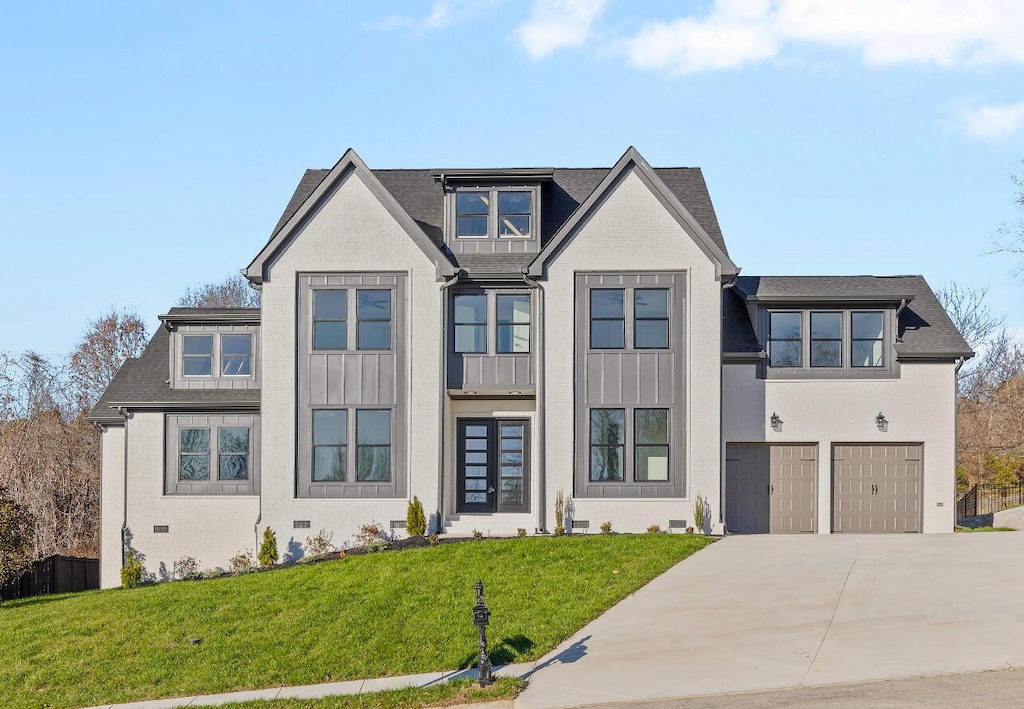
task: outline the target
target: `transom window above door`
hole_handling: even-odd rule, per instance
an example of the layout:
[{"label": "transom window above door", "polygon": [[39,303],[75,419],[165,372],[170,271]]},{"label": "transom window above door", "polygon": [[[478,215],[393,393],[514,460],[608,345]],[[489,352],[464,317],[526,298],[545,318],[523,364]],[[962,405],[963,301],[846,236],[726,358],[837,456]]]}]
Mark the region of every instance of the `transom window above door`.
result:
[{"label": "transom window above door", "polygon": [[458,188],[453,194],[450,222],[454,225],[453,233],[456,239],[530,239],[536,236],[536,218],[537,188],[525,187],[484,187]]}]

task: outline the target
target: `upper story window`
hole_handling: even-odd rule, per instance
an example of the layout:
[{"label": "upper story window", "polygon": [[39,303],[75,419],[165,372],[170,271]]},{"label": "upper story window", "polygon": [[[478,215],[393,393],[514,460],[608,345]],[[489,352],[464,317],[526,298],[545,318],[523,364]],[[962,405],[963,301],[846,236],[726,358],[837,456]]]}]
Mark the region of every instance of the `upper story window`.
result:
[{"label": "upper story window", "polygon": [[856,367],[883,367],[883,312],[853,312],[851,316],[851,366]]},{"label": "upper story window", "polygon": [[498,294],[496,298],[497,308],[497,353],[530,353],[530,294]]},{"label": "upper story window", "polygon": [[220,364],[218,372],[220,376],[252,376],[252,334],[183,334],[182,339],[182,372],[185,377],[209,377],[214,375],[213,363],[216,359]]},{"label": "upper story window", "polygon": [[183,335],[183,371],[186,376],[212,376],[214,335]]},{"label": "upper story window", "polygon": [[535,209],[537,189],[528,187],[509,188],[458,188],[454,195],[454,235],[461,239],[514,238],[530,239],[535,233]]},{"label": "upper story window", "polygon": [[486,292],[455,293],[452,300],[453,348],[455,353],[468,354],[529,354],[531,347],[531,295],[525,292],[513,293],[490,290]]},{"label": "upper story window", "polygon": [[487,323],[487,300],[485,294],[455,294],[453,301],[455,352],[460,353],[485,353],[487,349],[486,341]]},{"label": "upper story window", "polygon": [[810,367],[842,367],[842,312],[810,312]]},{"label": "upper story window", "polygon": [[846,371],[869,368],[882,369],[888,366],[885,350],[886,337],[885,332],[886,314],[882,311],[834,309],[803,311],[770,311],[767,316],[768,335],[766,339],[769,366],[776,369],[835,370]]},{"label": "upper story window", "polygon": [[360,289],[318,289],[313,291],[313,350],[348,350],[350,342],[354,342],[356,350],[391,350],[392,334],[392,290],[376,288]]},{"label": "upper story window", "polygon": [[[589,300],[590,312],[590,349],[625,349],[627,341],[632,341],[632,349],[667,349],[670,345],[670,289],[666,288],[591,288]],[[631,332],[631,337],[627,337],[627,331]]]}]

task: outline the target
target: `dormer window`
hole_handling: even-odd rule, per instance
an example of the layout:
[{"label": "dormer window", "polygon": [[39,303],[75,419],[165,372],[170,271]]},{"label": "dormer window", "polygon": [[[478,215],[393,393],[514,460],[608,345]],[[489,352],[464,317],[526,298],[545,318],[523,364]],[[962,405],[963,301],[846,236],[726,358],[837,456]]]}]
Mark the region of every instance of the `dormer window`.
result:
[{"label": "dormer window", "polygon": [[457,239],[529,239],[534,237],[537,187],[513,187],[491,188],[476,187],[466,188],[459,187],[454,194],[454,234]]}]

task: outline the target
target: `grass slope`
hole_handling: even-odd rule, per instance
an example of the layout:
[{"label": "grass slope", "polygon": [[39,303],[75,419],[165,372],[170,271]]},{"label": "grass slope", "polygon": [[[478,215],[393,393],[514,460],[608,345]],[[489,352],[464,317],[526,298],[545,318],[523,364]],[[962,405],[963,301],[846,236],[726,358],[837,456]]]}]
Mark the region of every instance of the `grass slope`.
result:
[{"label": "grass slope", "polygon": [[476,631],[471,622],[475,580],[482,577],[493,616],[489,634],[494,664],[536,659],[608,608],[711,540],[699,536],[658,534],[488,540],[364,556],[240,577],[22,600],[0,604],[0,692],[4,707],[66,707],[471,667],[476,656]]},{"label": "grass slope", "polygon": [[416,687],[353,695],[340,695],[314,699],[293,699],[259,700],[231,704],[228,709],[418,709],[514,699],[524,688],[525,682],[517,678],[498,678],[493,685],[483,689],[473,680],[459,680],[422,687]]}]

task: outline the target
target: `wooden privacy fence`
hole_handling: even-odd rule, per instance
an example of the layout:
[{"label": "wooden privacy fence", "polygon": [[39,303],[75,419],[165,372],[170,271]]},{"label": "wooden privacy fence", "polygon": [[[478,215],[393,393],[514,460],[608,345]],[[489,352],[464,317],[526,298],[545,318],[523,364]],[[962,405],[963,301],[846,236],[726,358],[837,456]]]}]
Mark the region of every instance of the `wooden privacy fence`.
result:
[{"label": "wooden privacy fence", "polygon": [[49,594],[74,592],[99,588],[99,559],[81,558],[55,555],[33,563],[33,568],[18,579],[0,586],[0,601]]}]

